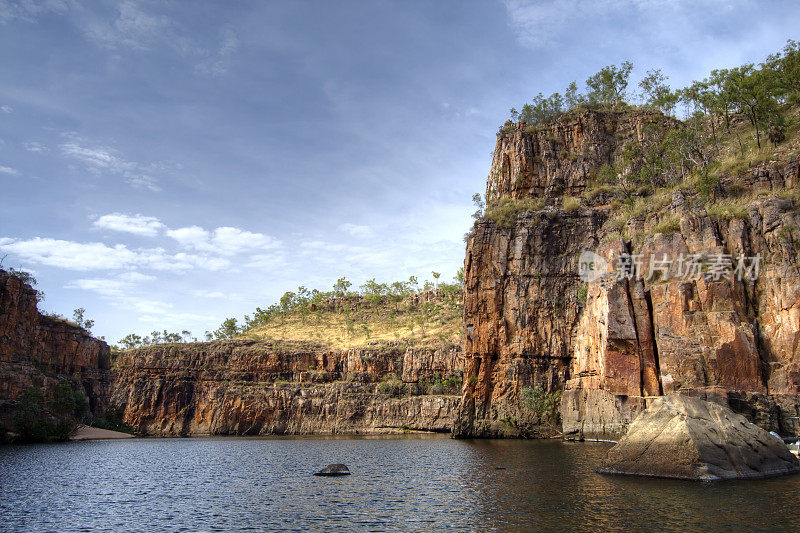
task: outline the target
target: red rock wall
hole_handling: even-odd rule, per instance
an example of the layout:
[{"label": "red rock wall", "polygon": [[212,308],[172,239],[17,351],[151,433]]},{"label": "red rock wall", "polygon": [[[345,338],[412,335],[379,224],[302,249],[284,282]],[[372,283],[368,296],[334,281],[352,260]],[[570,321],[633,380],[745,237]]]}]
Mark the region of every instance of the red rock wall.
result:
[{"label": "red rock wall", "polygon": [[41,315],[37,310],[36,291],[16,277],[0,269],[0,424],[10,428],[17,397],[30,387],[38,387],[46,395],[59,380],[67,378],[82,387],[88,398],[93,412],[98,413],[105,408],[110,390],[110,350],[106,343],[92,337],[84,330],[68,322]]},{"label": "red rock wall", "polygon": [[[455,392],[451,395],[413,394],[416,382],[461,375],[460,350],[406,349],[390,343],[338,352],[309,343],[288,342],[274,343],[245,340],[157,346],[124,352],[116,362],[113,404],[124,407],[124,420],[144,434],[167,435],[383,433],[406,430],[450,431],[454,412],[461,398]],[[391,377],[405,381],[409,392],[397,398],[380,392],[379,382]]]},{"label": "red rock wall", "polygon": [[[800,249],[800,211],[793,201],[772,194],[798,185],[798,160],[751,169],[735,186],[764,194],[750,204],[746,219],[714,220],[677,190],[661,214],[679,217],[680,232],[658,235],[652,230],[658,219],[631,218],[625,233],[636,237],[622,242],[611,222],[613,214],[601,195],[576,210],[564,211],[561,195],[581,196],[593,171],[618,157],[620,148],[629,139],[641,139],[651,126],[668,127],[675,122],[653,115],[588,113],[564,118],[540,130],[507,124],[499,136],[487,185],[488,204],[505,199],[543,198],[545,205],[540,210],[518,216],[513,228],[501,229],[491,220],[479,220],[468,237],[465,264],[465,389],[454,432],[458,436],[502,436],[504,423],[516,412],[523,387],[540,386],[551,392],[563,391],[561,412],[564,432],[575,437],[617,438],[651,398],[677,390],[722,400],[766,428],[797,435],[800,386],[800,286],[797,269]],[[762,256],[761,273],[756,281],[652,279],[607,277],[585,285],[578,277],[577,259],[583,250],[593,250],[610,259],[622,253],[676,257],[693,253]],[[722,188],[734,186],[732,180],[723,180]],[[647,274],[650,260],[644,260],[643,272]],[[585,304],[577,295],[586,289]]]}]

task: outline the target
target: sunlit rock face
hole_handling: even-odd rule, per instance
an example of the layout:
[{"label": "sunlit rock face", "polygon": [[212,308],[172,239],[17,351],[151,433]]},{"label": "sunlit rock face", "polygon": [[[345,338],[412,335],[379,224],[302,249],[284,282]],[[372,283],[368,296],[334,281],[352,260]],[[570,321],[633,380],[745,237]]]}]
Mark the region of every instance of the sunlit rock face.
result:
[{"label": "sunlit rock face", "polygon": [[[711,216],[678,189],[663,203],[652,208],[657,217],[632,216],[623,229],[614,225],[615,212],[602,193],[585,194],[588,183],[603,164],[619,161],[621,147],[630,140],[643,140],[653,127],[670,128],[676,123],[658,114],[631,112],[570,114],[539,130],[508,122],[499,134],[487,185],[488,205],[532,201],[508,222],[481,218],[468,236],[465,265],[464,397],[453,431],[458,436],[503,436],[519,409],[522,391],[527,387],[541,387],[554,394],[561,392],[562,433],[575,438],[617,439],[651,398],[681,390],[721,399],[762,427],[796,435],[800,378],[800,282],[798,267],[800,215],[794,202],[777,194],[798,185],[798,162],[794,159],[753,168],[735,182],[723,180],[720,187],[762,193],[748,205],[746,216],[728,219]],[[594,252],[608,263],[604,275],[586,281],[579,277],[579,257],[584,250]],[[715,276],[708,262],[719,256],[730,258],[730,275]],[[705,265],[691,277],[677,259],[704,256]],[[638,270],[624,277],[619,257],[636,257]],[[663,233],[656,224],[669,217],[679,226]],[[581,197],[580,206],[568,206],[565,197]],[[751,268],[756,255],[759,259],[757,273]],[[669,258],[667,267],[657,260]]]},{"label": "sunlit rock face", "polygon": [[[123,419],[141,433],[155,435],[373,434],[413,430],[449,432],[459,396],[455,394],[416,394],[417,383],[434,381],[435,377],[461,375],[460,351],[456,348],[448,350],[379,345],[342,351],[330,351],[315,343],[233,340],[215,342],[157,346],[125,351],[115,364],[115,383],[111,403],[123,409]],[[402,383],[403,390],[395,394],[383,388],[380,383],[388,378]]]},{"label": "sunlit rock face", "polygon": [[11,429],[16,403],[16,398],[31,387],[39,389],[46,399],[59,379],[70,379],[75,388],[81,388],[88,398],[93,412],[98,415],[105,407],[111,384],[109,346],[104,342],[94,338],[81,328],[67,321],[42,315],[37,310],[36,291],[16,277],[0,269],[0,424]]},{"label": "sunlit rock face", "polygon": [[611,449],[599,471],[608,474],[619,474],[704,481],[713,481],[727,479],[753,479],[800,472],[800,463],[781,440],[722,405],[693,397],[674,393],[656,399],[634,420],[625,436]]}]

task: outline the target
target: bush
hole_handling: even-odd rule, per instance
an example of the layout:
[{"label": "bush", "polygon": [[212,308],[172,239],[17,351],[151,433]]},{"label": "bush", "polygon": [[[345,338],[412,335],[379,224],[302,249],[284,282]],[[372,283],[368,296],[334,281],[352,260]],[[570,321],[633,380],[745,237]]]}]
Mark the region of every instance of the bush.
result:
[{"label": "bush", "polygon": [[486,219],[490,220],[496,223],[499,229],[508,229],[512,227],[521,213],[539,210],[544,206],[545,202],[543,199],[533,199],[531,198],[518,200],[510,198],[502,198],[498,204],[489,208],[486,214]]},{"label": "bush", "polygon": [[566,196],[563,199],[562,204],[564,211],[569,213],[577,211],[581,207],[581,203],[579,199],[574,197]]},{"label": "bush", "polygon": [[680,232],[680,217],[676,214],[667,214],[661,218],[661,220],[653,227],[652,232],[654,234],[671,234]]},{"label": "bush", "polygon": [[378,389],[379,393],[388,395],[392,397],[399,397],[404,396],[407,392],[407,387],[405,383],[400,380],[397,376],[392,376],[379,384]]},{"label": "bush", "polygon": [[82,390],[73,390],[71,382],[67,380],[60,380],[53,389],[50,401],[46,403],[42,392],[36,388],[31,387],[17,398],[17,406],[14,418],[14,430],[18,434],[17,442],[41,442],[66,441],[74,434],[80,423],[90,419],[89,402]]},{"label": "bush", "polygon": [[520,403],[523,410],[528,417],[533,418],[539,425],[557,426],[559,422],[559,410],[561,398],[561,391],[549,393],[540,386],[531,387],[523,387],[520,396]]},{"label": "bush", "polygon": [[745,220],[749,218],[749,212],[745,201],[727,200],[718,200],[706,205],[706,211],[709,217],[716,220],[720,220],[729,221],[735,219],[740,219]]},{"label": "bush", "polygon": [[123,421],[123,416],[124,410],[120,407],[109,407],[99,416],[92,418],[91,425],[98,428],[133,434],[135,432],[134,428]]}]

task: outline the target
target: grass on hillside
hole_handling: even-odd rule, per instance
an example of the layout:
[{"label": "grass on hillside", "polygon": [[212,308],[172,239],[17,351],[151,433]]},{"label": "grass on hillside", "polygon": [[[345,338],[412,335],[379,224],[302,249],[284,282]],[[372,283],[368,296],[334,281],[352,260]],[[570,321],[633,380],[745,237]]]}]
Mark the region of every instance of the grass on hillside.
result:
[{"label": "grass on hillside", "polygon": [[[303,314],[297,310],[289,312],[275,318],[268,323],[249,330],[240,336],[244,338],[278,341],[290,340],[318,342],[330,348],[339,350],[357,347],[376,342],[402,342],[413,345],[435,345],[447,348],[460,343],[461,331],[461,298],[454,296],[450,298],[439,295],[434,291],[408,297],[397,306],[388,302],[373,303],[361,298],[342,306],[335,305],[331,308],[320,309]],[[416,302],[416,297],[423,300],[427,294],[431,301]]]}]

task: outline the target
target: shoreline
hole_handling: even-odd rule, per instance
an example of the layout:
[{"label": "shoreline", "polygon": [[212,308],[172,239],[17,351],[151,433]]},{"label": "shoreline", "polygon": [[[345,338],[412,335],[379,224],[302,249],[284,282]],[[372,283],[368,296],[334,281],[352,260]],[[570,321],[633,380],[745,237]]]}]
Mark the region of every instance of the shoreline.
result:
[{"label": "shoreline", "polygon": [[131,434],[83,425],[85,426],[80,426],[73,436],[70,437],[70,441],[106,440],[127,439],[137,438],[136,436]]}]

